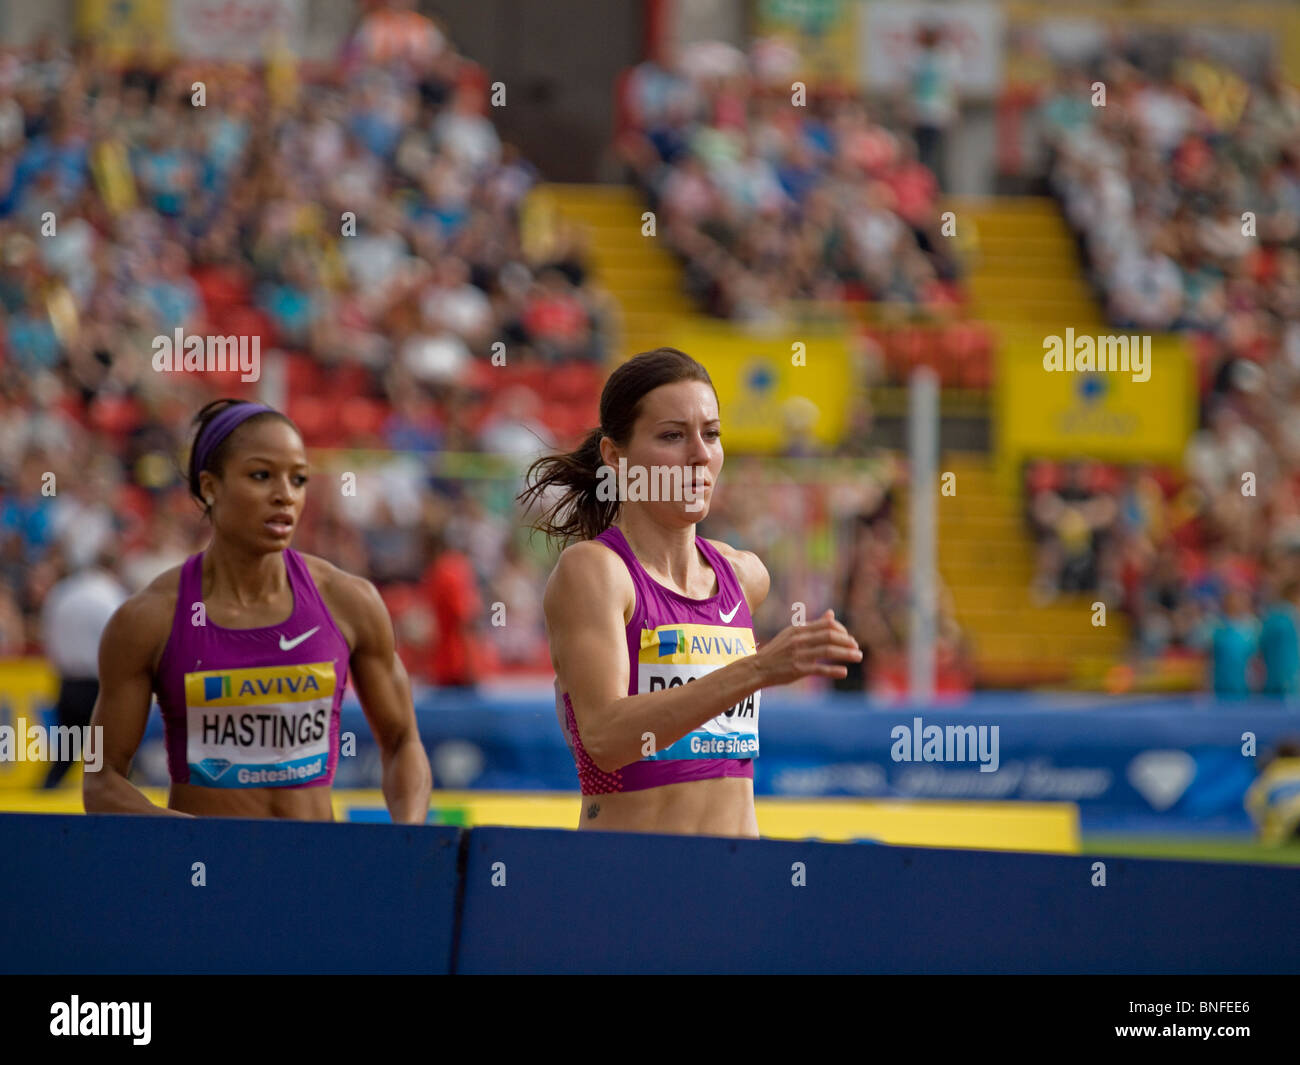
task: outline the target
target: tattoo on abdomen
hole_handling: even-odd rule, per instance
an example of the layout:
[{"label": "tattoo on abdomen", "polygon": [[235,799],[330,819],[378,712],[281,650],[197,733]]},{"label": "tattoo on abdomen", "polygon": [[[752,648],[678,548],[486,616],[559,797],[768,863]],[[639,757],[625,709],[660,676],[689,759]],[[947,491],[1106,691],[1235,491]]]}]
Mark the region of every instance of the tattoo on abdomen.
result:
[{"label": "tattoo on abdomen", "polygon": [[587,819],[594,819],[598,814],[600,807],[598,803],[591,803],[587,812]]}]

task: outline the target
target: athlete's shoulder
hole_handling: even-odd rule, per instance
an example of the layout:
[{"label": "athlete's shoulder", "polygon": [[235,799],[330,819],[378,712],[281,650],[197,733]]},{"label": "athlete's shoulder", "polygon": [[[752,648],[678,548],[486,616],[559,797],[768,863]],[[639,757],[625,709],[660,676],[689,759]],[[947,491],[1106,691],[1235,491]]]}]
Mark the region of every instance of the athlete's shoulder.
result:
[{"label": "athlete's shoulder", "polygon": [[391,626],[387,608],[378,589],[369,579],[349,572],[318,556],[298,552],[321,598],[350,649],[354,650],[377,639],[382,643]]},{"label": "athlete's shoulder", "polygon": [[705,540],[720,553],[733,567],[751,610],[755,609],[767,596],[770,586],[770,576],[764,564],[754,552],[736,548],[719,540]]},{"label": "athlete's shoulder", "polygon": [[323,582],[329,582],[353,576],[324,558],[304,552],[295,552],[307,568],[313,580],[318,586]]},{"label": "athlete's shoulder", "polygon": [[576,541],[562,550],[557,561],[557,569],[562,564],[570,567],[577,566],[622,566],[621,556],[611,547],[604,542],[596,539]]},{"label": "athlete's shoulder", "polygon": [[549,609],[568,608],[578,603],[587,607],[616,595],[630,601],[634,593],[634,586],[626,565],[618,554],[603,543],[595,540],[584,540],[569,545],[562,551],[548,580],[544,594],[544,603]]},{"label": "athlete's shoulder", "polygon": [[165,570],[144,587],[127,597],[112,614],[103,635],[103,642],[113,648],[115,654],[130,654],[133,650],[148,654],[151,660],[157,658],[170,634],[178,600],[182,566],[178,565]]},{"label": "athlete's shoulder", "polygon": [[298,553],[318,590],[329,606],[339,605],[350,612],[373,610],[376,604],[382,607],[382,598],[373,582],[362,576],[348,572],[324,558],[302,552]]},{"label": "athlete's shoulder", "polygon": [[166,569],[144,587],[127,598],[118,610],[124,610],[136,620],[157,617],[170,627],[179,592],[184,563]]}]

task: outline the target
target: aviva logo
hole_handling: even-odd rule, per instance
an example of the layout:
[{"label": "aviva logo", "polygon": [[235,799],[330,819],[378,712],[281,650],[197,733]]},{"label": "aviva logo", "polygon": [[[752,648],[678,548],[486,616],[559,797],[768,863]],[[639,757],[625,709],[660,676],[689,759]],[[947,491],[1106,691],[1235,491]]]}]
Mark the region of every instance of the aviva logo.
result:
[{"label": "aviva logo", "polygon": [[187,705],[193,706],[258,706],[270,703],[305,702],[333,696],[337,684],[333,662],[189,673],[185,679]]},{"label": "aviva logo", "polygon": [[657,657],[661,658],[675,654],[686,648],[686,636],[683,628],[664,630],[658,630],[659,648]]},{"label": "aviva logo", "polygon": [[677,624],[642,631],[638,662],[663,664],[724,664],[755,652],[752,630],[731,626],[699,624]]}]

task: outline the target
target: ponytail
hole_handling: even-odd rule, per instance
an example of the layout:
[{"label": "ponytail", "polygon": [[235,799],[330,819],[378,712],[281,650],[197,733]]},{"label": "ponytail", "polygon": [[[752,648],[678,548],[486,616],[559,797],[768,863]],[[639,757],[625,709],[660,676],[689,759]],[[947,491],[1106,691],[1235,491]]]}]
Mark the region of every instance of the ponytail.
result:
[{"label": "ponytail", "polygon": [[592,539],[610,527],[617,516],[619,501],[616,496],[606,499],[599,499],[600,470],[604,463],[600,453],[600,441],[606,434],[599,426],[590,431],[575,451],[540,458],[530,466],[525,476],[526,489],[516,498],[530,506],[552,488],[563,489],[560,498],[548,507],[531,527],[561,541],[562,548],[575,540]]}]

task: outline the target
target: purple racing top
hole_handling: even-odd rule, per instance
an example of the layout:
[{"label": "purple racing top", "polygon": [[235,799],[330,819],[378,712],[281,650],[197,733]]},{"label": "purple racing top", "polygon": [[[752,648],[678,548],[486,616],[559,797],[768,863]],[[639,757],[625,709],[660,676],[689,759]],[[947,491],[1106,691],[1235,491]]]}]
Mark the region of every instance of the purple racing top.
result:
[{"label": "purple racing top", "polygon": [[[695,542],[717,575],[718,593],[706,599],[690,599],[656,582],[640,564],[620,529],[613,525],[595,538],[623,558],[635,586],[635,607],[626,628],[630,696],[687,684],[737,659],[756,653],[749,607],[731,564],[711,544],[698,536]],[[591,761],[582,743],[568,693],[560,690],[558,677],[555,682],[557,713],[577,767],[582,794],[591,795],[646,789],[677,782],[726,777],[753,777],[753,758],[758,755],[759,691],[752,694],[667,747],[606,774]]]},{"label": "purple racing top", "polygon": [[200,608],[203,553],[192,555],[183,564],[172,628],[153,686],[162,712],[169,771],[173,782],[218,788],[330,786],[338,760],[340,708],[347,681],[350,648],[322,599],[301,555],[289,548],[282,552],[295,604],[291,616],[281,624],[251,629],[227,629],[213,623]]}]

